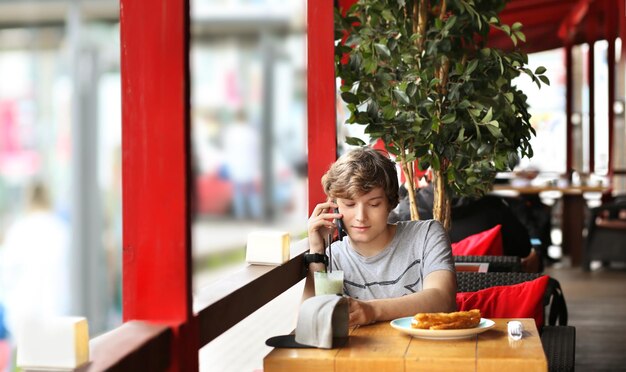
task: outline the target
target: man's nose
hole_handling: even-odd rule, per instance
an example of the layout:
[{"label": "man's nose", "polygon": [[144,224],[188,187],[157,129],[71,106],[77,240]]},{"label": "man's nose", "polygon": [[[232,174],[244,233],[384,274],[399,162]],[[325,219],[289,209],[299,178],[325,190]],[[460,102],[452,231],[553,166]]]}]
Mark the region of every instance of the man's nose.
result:
[{"label": "man's nose", "polygon": [[365,221],[366,219],[366,214],[365,207],[362,205],[358,205],[356,209],[355,219],[358,221]]}]

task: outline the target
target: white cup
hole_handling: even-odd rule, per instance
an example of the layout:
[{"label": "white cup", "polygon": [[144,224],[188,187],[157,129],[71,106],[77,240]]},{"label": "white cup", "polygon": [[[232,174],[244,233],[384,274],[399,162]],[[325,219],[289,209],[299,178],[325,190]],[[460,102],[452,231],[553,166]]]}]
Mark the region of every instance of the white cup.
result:
[{"label": "white cup", "polygon": [[522,339],[523,335],[523,326],[521,322],[517,321],[509,321],[507,324],[508,335],[510,339],[517,341]]},{"label": "white cup", "polygon": [[343,288],[344,272],[340,270],[336,270],[331,272],[314,272],[314,277],[315,295],[334,294],[343,294]]}]

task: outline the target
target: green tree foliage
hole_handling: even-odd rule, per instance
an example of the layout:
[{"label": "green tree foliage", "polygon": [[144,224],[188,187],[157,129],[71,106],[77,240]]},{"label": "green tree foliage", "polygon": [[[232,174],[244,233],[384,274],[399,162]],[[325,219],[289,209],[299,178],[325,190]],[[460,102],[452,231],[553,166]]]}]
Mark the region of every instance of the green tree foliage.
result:
[{"label": "green tree foliage", "polygon": [[[531,137],[535,132],[531,125],[526,95],[511,82],[521,74],[526,74],[539,86],[549,83],[543,66],[533,71],[529,69],[527,55],[519,50],[509,52],[487,47],[489,31],[494,27],[507,34],[514,45],[525,40],[521,24],[506,25],[501,23],[498,15],[508,1],[499,0],[360,0],[342,15],[337,8],[335,14],[335,56],[336,74],[342,79],[341,94],[351,114],[346,123],[365,125],[365,131],[372,140],[382,139],[388,151],[396,156],[407,179],[413,220],[418,218],[413,191],[413,162],[418,159],[420,169],[433,168],[435,188],[434,216],[449,228],[449,201],[451,196],[481,196],[491,188],[496,172],[512,169],[520,156],[532,157]],[[348,144],[365,145],[364,141],[358,138],[347,138]]]}]

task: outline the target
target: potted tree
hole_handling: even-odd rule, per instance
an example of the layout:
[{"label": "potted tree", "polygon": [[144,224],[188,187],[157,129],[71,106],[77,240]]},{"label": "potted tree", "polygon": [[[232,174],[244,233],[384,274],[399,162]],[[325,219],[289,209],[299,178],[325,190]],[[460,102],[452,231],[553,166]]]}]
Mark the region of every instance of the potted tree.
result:
[{"label": "potted tree", "polygon": [[[372,140],[381,139],[399,163],[407,181],[412,219],[418,219],[414,190],[413,164],[417,161],[421,169],[432,168],[435,194],[433,216],[449,229],[450,223],[450,198],[457,195],[480,196],[489,190],[497,172],[512,169],[521,156],[532,157],[531,136],[535,134],[530,122],[526,95],[513,84],[511,80],[525,73],[539,86],[549,83],[542,66],[533,71],[529,69],[527,55],[521,51],[506,52],[488,47],[488,37],[492,27],[505,32],[515,45],[525,39],[520,22],[509,26],[501,23],[498,15],[508,1],[503,0],[359,0],[348,9],[336,9],[335,20],[336,47],[335,51],[336,73],[341,79],[341,95],[351,114],[346,123],[363,125]],[[346,140],[350,145],[365,145],[362,139],[351,137]]]}]

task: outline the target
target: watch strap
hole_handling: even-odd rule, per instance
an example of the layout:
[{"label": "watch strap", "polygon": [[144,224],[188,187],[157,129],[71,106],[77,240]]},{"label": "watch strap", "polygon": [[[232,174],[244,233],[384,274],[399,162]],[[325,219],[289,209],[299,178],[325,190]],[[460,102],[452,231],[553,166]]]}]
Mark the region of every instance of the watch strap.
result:
[{"label": "watch strap", "polygon": [[327,255],[325,254],[313,253],[306,253],[304,256],[304,262],[307,269],[308,269],[310,263],[322,263],[326,266],[328,266],[328,264],[329,260]]}]

